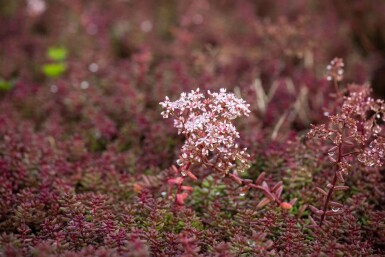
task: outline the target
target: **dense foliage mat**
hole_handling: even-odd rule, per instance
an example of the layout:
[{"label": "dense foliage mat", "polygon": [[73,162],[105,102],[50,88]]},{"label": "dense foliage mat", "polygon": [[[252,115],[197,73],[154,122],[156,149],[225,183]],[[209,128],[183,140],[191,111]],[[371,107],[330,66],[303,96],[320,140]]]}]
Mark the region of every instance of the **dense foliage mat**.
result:
[{"label": "dense foliage mat", "polygon": [[381,256],[385,254],[385,131],[384,77],[385,63],[385,4],[381,1],[317,1],[299,0],[293,1],[199,0],[195,1],[159,0],[155,1],[13,0],[0,3],[0,256],[329,256]]}]

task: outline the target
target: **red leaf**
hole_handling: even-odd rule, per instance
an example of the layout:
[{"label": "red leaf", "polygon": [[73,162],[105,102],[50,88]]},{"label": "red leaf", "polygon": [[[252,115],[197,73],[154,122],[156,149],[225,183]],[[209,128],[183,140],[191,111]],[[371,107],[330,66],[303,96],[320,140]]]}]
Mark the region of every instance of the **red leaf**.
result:
[{"label": "red leaf", "polygon": [[177,203],[180,203],[178,204],[182,205],[184,204],[184,200],[187,198],[188,194],[186,193],[180,193],[182,194],[178,194],[176,195]]},{"label": "red leaf", "polygon": [[332,201],[330,201],[329,204],[330,206],[340,208],[344,206],[340,203]]},{"label": "red leaf", "polygon": [[262,187],[266,189],[270,192],[270,190],[268,185],[264,180],[262,183]]},{"label": "red leaf", "polygon": [[341,172],[342,171],[337,171],[336,174],[338,179],[343,183],[345,182],[345,181]]},{"label": "red leaf", "polygon": [[314,219],[309,215],[309,219],[312,224],[312,225],[317,226],[318,226]]},{"label": "red leaf", "polygon": [[259,185],[264,179],[266,175],[265,171],[264,173],[263,171],[258,177],[255,182],[256,185]]},{"label": "red leaf", "polygon": [[193,191],[193,188],[190,186],[182,186],[181,189],[187,191]]},{"label": "red leaf", "polygon": [[242,185],[242,180],[238,177],[237,176],[230,173],[229,175],[230,177],[231,178],[236,182],[241,185]]},{"label": "red leaf", "polygon": [[336,209],[338,210],[334,210],[326,211],[325,215],[328,216],[335,216],[343,213],[344,211],[341,209]]},{"label": "red leaf", "polygon": [[335,186],[334,189],[336,191],[344,191],[349,189],[349,186]]},{"label": "red leaf", "polygon": [[309,205],[310,210],[314,213],[318,215],[322,215],[323,213],[323,211],[318,209],[318,208],[315,207],[311,205]]},{"label": "red leaf", "polygon": [[321,188],[320,187],[316,187],[316,190],[320,193],[326,196],[327,194],[328,193]]},{"label": "red leaf", "polygon": [[169,179],[168,182],[170,184],[175,184],[179,185],[182,184],[184,179],[181,177],[177,177],[175,178]]},{"label": "red leaf", "polygon": [[272,201],[267,198],[264,198],[258,203],[257,208],[262,208],[271,202]]},{"label": "red leaf", "polygon": [[197,178],[191,171],[187,171],[186,175],[187,173],[187,177],[188,175],[191,179],[196,180],[197,180]]},{"label": "red leaf", "polygon": [[284,182],[280,181],[274,185],[271,190],[271,192],[275,192],[283,183]]},{"label": "red leaf", "polygon": [[289,202],[292,206],[297,202],[297,198],[294,198]]},{"label": "red leaf", "polygon": [[271,194],[268,188],[266,189],[265,187],[261,186],[254,186],[254,188],[256,188],[262,191],[262,193],[272,201],[274,201],[275,198],[273,194]]},{"label": "red leaf", "polygon": [[281,186],[276,190],[275,195],[278,197],[276,198],[280,198],[281,195],[283,190],[283,186]]},{"label": "red leaf", "polygon": [[171,165],[173,166],[171,167],[174,173],[178,174],[179,173],[177,167],[175,165]]}]

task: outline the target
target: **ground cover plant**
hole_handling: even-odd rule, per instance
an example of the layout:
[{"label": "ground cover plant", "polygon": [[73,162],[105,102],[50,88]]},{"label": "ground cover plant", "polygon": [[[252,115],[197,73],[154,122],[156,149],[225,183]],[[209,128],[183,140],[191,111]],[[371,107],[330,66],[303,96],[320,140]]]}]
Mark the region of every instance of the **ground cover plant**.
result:
[{"label": "ground cover plant", "polygon": [[0,256],[294,256],[385,256],[385,131],[385,77],[385,33],[383,29],[385,5],[382,1],[312,1],[305,0],[287,1],[206,1],[157,1],[13,0],[0,3]]}]

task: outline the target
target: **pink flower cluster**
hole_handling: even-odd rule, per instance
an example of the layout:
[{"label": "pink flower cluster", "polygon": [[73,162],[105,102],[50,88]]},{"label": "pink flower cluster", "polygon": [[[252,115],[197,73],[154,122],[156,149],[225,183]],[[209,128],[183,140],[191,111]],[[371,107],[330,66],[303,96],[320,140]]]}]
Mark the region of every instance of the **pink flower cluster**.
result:
[{"label": "pink flower cluster", "polygon": [[[382,128],[379,123],[385,120],[385,105],[383,100],[376,100],[370,97],[371,89],[367,86],[350,85],[348,89],[349,95],[345,97],[339,114],[329,116],[330,121],[328,125],[322,124],[317,126],[313,126],[308,135],[311,139],[315,137],[325,140],[329,140],[334,146],[328,152],[331,159],[335,162],[335,156],[338,149],[338,145],[344,145],[344,150],[350,149],[350,152],[356,154],[358,161],[367,166],[381,166],[382,159],[385,155],[383,148],[385,148],[385,140],[381,134]],[[342,162],[347,157],[352,154],[345,154],[341,159]]]},{"label": "pink flower cluster", "polygon": [[165,101],[160,103],[164,110],[161,114],[165,119],[170,116],[174,118],[174,125],[178,130],[178,134],[184,134],[186,139],[177,162],[178,165],[186,168],[195,163],[204,165],[226,174],[232,169],[236,167],[238,171],[242,171],[248,168],[248,160],[249,156],[246,152],[246,148],[242,150],[235,141],[239,137],[239,133],[231,121],[236,118],[244,115],[248,116],[250,112],[249,105],[244,100],[237,97],[232,93],[227,93],[225,89],[221,89],[219,93],[208,91],[206,96],[197,89],[187,93],[182,93],[180,98],[172,103],[167,96]]}]

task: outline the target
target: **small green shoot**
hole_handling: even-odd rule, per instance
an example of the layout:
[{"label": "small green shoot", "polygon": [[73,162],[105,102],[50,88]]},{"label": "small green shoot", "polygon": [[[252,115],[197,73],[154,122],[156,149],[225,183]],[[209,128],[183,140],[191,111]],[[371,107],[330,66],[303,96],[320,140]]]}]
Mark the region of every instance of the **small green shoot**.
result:
[{"label": "small green shoot", "polygon": [[11,90],[14,85],[9,81],[4,80],[0,78],[0,92],[7,92]]},{"label": "small green shoot", "polygon": [[66,48],[62,47],[50,47],[47,51],[47,56],[50,60],[59,62],[60,61],[65,61],[66,58],[68,53]]},{"label": "small green shoot", "polygon": [[64,63],[50,63],[52,64],[47,64],[43,66],[43,73],[47,76],[53,78],[59,77],[61,75],[66,71],[67,65]]}]

